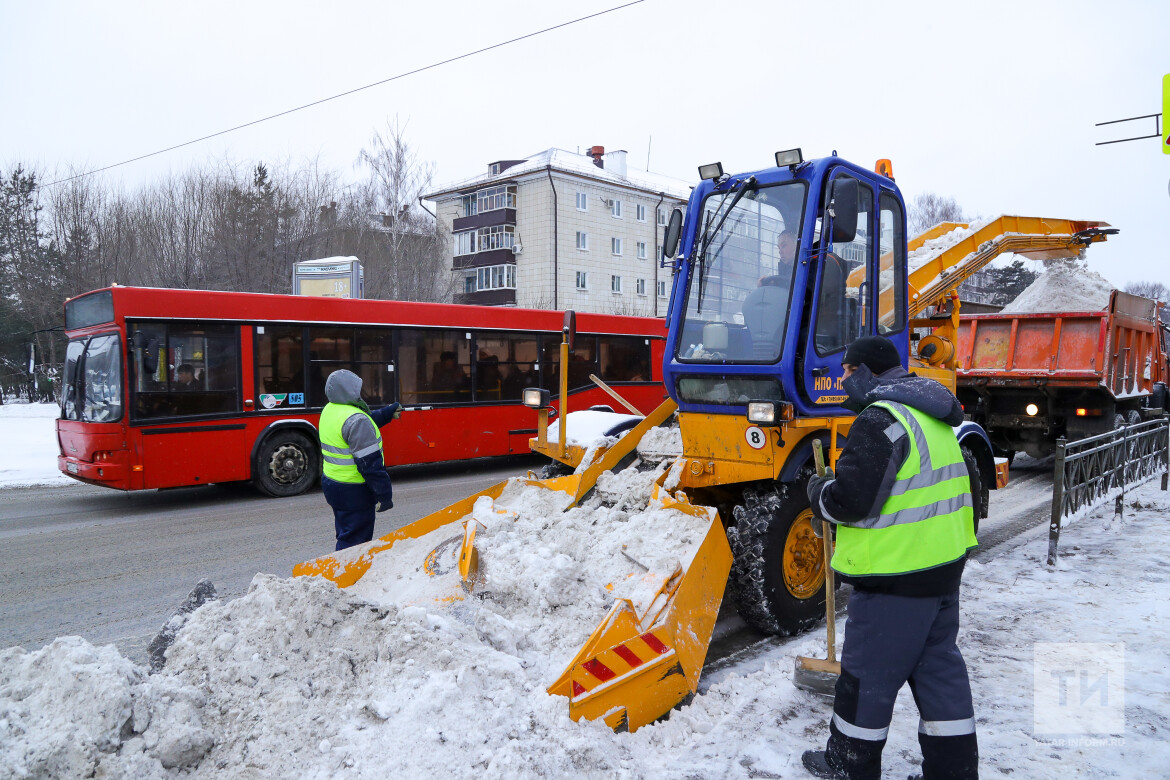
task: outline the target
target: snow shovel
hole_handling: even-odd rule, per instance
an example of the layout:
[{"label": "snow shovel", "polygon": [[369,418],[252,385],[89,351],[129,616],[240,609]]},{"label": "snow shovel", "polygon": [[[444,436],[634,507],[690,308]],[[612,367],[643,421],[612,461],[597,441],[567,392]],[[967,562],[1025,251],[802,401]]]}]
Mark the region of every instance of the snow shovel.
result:
[{"label": "snow shovel", "polygon": [[[833,571],[829,565],[832,554],[831,524],[827,521],[822,521],[822,529],[826,598],[827,659],[796,656],[793,680],[795,687],[832,698],[835,694],[835,686],[841,670],[840,662],[836,661],[835,644],[835,587]],[[823,476],[826,471],[821,443],[819,439],[813,441],[814,457],[818,476]]]}]

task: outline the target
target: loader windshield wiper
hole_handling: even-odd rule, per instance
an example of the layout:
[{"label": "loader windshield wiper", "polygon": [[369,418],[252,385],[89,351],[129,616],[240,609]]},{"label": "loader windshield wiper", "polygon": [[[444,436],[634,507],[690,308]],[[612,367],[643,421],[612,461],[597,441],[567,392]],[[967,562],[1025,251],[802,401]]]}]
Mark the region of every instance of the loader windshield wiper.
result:
[{"label": "loader windshield wiper", "polygon": [[696,261],[698,266],[697,282],[699,286],[696,301],[696,313],[701,313],[705,287],[707,251],[714,238],[719,232],[730,215],[742,197],[750,190],[756,188],[757,182],[756,177],[752,176],[746,179],[735,192],[735,195],[725,212],[722,207],[731,191],[726,192],[715,212],[717,216],[722,210],[722,215],[713,230],[711,228],[712,212],[708,211],[700,246]]}]

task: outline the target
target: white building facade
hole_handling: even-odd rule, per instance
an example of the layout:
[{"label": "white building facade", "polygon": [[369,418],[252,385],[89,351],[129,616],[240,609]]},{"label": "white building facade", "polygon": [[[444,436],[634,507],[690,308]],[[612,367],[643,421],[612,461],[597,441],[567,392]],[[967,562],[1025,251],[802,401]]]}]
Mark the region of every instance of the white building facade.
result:
[{"label": "white building facade", "polygon": [[626,151],[609,152],[595,145],[586,155],[553,148],[521,160],[491,162],[485,175],[458,182],[422,197],[435,203],[437,217],[451,238],[451,265],[456,278],[456,302],[645,316],[664,316],[671,283],[670,270],[659,267],[661,238],[671,210],[684,206],[692,185],[687,182],[627,167]]}]

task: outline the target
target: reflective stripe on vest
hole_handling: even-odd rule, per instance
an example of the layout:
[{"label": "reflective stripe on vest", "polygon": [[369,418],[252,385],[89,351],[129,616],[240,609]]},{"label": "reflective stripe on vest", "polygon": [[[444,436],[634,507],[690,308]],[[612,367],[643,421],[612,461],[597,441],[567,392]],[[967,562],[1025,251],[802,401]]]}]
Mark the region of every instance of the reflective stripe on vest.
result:
[{"label": "reflective stripe on vest", "polygon": [[906,459],[900,466],[890,494],[877,515],[850,525],[838,524],[836,547],[831,567],[842,574],[854,576],[903,574],[937,567],[958,560],[969,549],[977,545],[973,525],[973,508],[969,477],[959,444],[950,425],[903,404],[883,401],[872,404],[888,411],[908,435],[910,446]]},{"label": "reflective stripe on vest", "polygon": [[[344,404],[328,403],[323,410],[318,424],[322,451],[324,476],[334,481],[349,483],[361,483],[365,481],[355,463],[355,457],[363,457],[381,449],[382,441],[380,432],[371,416],[358,407]],[[343,425],[353,414],[363,414],[369,419],[377,436],[377,443],[357,452],[353,452],[343,437]]]}]

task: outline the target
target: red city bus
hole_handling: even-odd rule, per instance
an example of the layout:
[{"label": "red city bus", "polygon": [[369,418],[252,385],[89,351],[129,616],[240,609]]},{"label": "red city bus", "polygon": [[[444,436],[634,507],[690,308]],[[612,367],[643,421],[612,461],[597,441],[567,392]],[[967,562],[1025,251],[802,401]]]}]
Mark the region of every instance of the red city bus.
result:
[{"label": "red city bus", "polygon": [[[319,477],[318,422],[328,374],[346,367],[363,378],[363,398],[375,408],[398,400],[407,411],[386,430],[385,458],[388,467],[528,452],[528,439],[535,435],[536,413],[519,402],[522,388],[540,385],[557,393],[563,311],[113,286],[78,296],[65,302],[65,329],[68,339],[58,433],[60,471],[83,482],[129,491],[248,480],[273,497],[300,494]],[[583,313],[577,316],[577,336],[569,367],[570,410],[612,402],[588,377],[595,373],[646,414],[664,399],[661,377],[665,330],[661,319]]]}]

